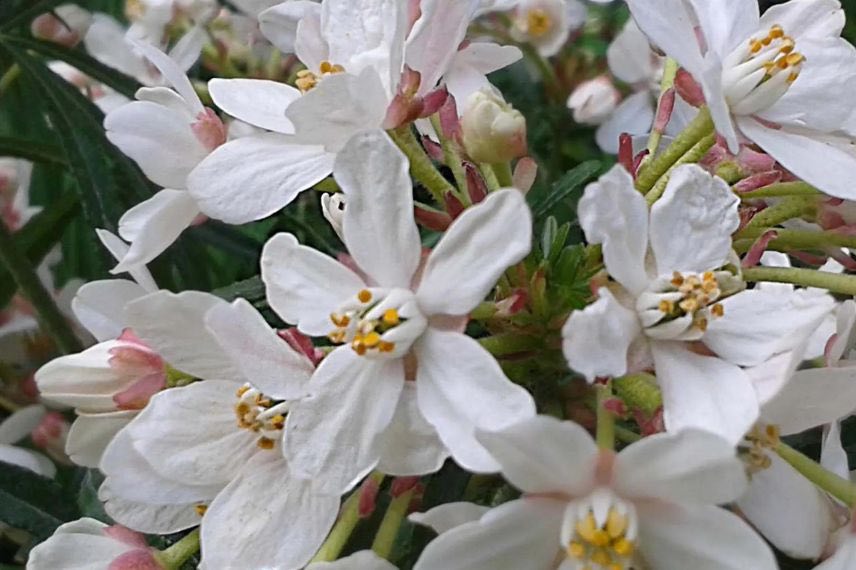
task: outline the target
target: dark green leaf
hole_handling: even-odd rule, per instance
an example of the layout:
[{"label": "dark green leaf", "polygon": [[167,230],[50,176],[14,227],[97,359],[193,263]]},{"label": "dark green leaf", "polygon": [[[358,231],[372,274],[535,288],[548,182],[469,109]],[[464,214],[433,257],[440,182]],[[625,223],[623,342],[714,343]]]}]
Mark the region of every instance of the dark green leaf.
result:
[{"label": "dark green leaf", "polygon": [[46,538],[61,524],[77,517],[78,513],[65,497],[62,491],[62,487],[50,479],[40,476],[29,470],[13,465],[0,462],[0,521],[13,527],[25,530],[42,539]]},{"label": "dark green leaf", "polygon": [[601,170],[601,162],[594,160],[582,163],[564,174],[553,186],[547,196],[537,202],[531,205],[536,224],[556,206],[571,196],[587,182],[595,176]]},{"label": "dark green leaf", "polygon": [[64,2],[64,0],[36,0],[38,1],[21,2],[19,7],[20,9],[7,19],[0,24],[0,31],[7,31],[23,25],[27,25],[37,16],[51,10],[56,6]]},{"label": "dark green leaf", "polygon": [[544,259],[549,258],[553,243],[555,239],[558,228],[558,222],[554,216],[549,216],[545,222],[541,234],[541,251]]},{"label": "dark green leaf", "polygon": [[106,523],[111,523],[110,517],[106,514],[102,503],[98,498],[98,489],[105,478],[100,472],[94,469],[87,469],[81,480],[77,496],[77,505],[80,511],[81,516],[86,517],[94,518]]},{"label": "dark green leaf", "polygon": [[61,148],[51,145],[32,141],[0,136],[0,156],[9,156],[28,160],[34,162],[52,163],[62,165],[68,165]]},{"label": "dark green leaf", "polygon": [[265,286],[260,276],[255,276],[250,278],[219,289],[214,290],[212,293],[230,302],[238,298],[243,298],[255,305],[263,303],[266,303],[265,290]]}]

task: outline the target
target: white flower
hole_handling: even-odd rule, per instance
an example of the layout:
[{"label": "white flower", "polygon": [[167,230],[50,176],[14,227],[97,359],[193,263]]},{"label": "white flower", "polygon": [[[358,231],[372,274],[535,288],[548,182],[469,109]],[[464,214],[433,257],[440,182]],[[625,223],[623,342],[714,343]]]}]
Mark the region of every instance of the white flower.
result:
[{"label": "white flower", "polygon": [[[209,568],[255,567],[302,568],[317,550],[336,518],[339,506],[338,495],[315,495],[312,482],[293,478],[279,446],[284,424],[294,399],[302,396],[313,368],[310,360],[282,341],[248,302],[240,300],[231,305],[211,295],[193,291],[177,294],[157,292],[132,304],[128,311],[141,321],[135,327],[141,337],[165,356],[174,367],[203,380],[157,393],[142,412],[117,435],[105,451],[99,468],[108,476],[100,493],[107,500],[108,511],[117,521],[142,531],[163,533],[197,525],[202,513],[201,544],[204,565]],[[129,520],[117,507],[151,511],[147,521]],[[197,313],[206,315],[204,327],[190,321]]]},{"label": "white flower", "polygon": [[523,492],[523,497],[491,509],[478,520],[455,526],[429,544],[414,568],[418,570],[494,570],[498,568],[521,570],[582,570],[627,570],[631,568],[691,568],[699,570],[776,569],[775,557],[765,543],[739,517],[714,505],[730,501],[740,495],[746,484],[743,468],[730,445],[713,434],[690,430],[675,435],[660,434],[643,439],[618,452],[598,450],[590,435],[577,424],[539,415],[495,433],[479,433],[479,438],[501,465],[504,477]]},{"label": "white flower", "polygon": [[550,57],[557,54],[568,39],[570,33],[582,27],[587,17],[587,10],[584,4],[576,0],[519,0],[516,4],[513,20],[512,35],[516,40],[531,43],[543,57]]},{"label": "white flower", "polygon": [[199,206],[186,188],[189,174],[198,163],[226,140],[225,127],[213,111],[204,107],[185,74],[171,58],[153,47],[142,43],[136,43],[137,48],[156,66],[173,87],[143,87],[136,92],[137,101],[123,105],[108,113],[104,122],[107,138],[137,163],[149,179],[165,188],[152,197],[128,210],[119,220],[119,235],[131,244],[130,249],[111,272],[119,273],[152,260],[165,250],[200,214]]},{"label": "white flower", "polygon": [[[840,36],[846,17],[837,0],[793,0],[770,8],[760,18],[757,0],[629,0],[628,4],[637,23],[653,42],[682,65],[701,84],[717,130],[725,137],[732,152],[737,153],[740,134],[757,144],[796,176],[832,195],[844,198],[856,197],[851,181],[856,173],[856,154],[852,150],[856,127],[849,95],[856,87],[856,50]],[[703,36],[700,43],[695,32],[699,27]]]},{"label": "white flower", "polygon": [[474,437],[474,428],[497,429],[535,413],[531,395],[505,377],[496,361],[470,336],[441,328],[440,315],[466,315],[487,295],[506,268],[522,259],[530,250],[531,218],[522,195],[515,189],[499,190],[458,217],[428,257],[421,271],[421,244],[413,216],[413,197],[406,159],[382,131],[358,134],[339,155],[334,173],[348,203],[343,216],[344,242],[360,273],[299,243],[292,235],[282,234],[269,241],[262,254],[262,275],[271,307],[287,322],[296,323],[300,331],[311,336],[326,336],[343,345],[325,357],[309,384],[310,397],[297,404],[288,419],[284,446],[293,468],[305,476],[315,478],[336,492],[342,492],[374,468],[399,476],[434,472],[445,458],[437,434],[459,464],[474,471],[496,470],[496,464]]},{"label": "white flower", "polygon": [[608,76],[603,75],[580,83],[569,96],[567,100],[567,106],[572,112],[574,121],[581,124],[598,125],[604,121],[613,114],[621,98],[620,94]]},{"label": "white flower", "polygon": [[14,445],[30,435],[38,426],[47,412],[42,405],[31,405],[16,411],[0,423],[0,462],[10,463],[30,470],[42,476],[52,478],[56,472],[56,468],[52,461],[42,454],[25,448]]},{"label": "white flower", "polygon": [[[712,431],[736,443],[758,418],[759,398],[755,385],[763,380],[780,386],[792,371],[769,362],[776,356],[797,361],[805,341],[835,304],[829,295],[813,291],[795,291],[790,294],[760,290],[740,291],[743,282],[723,268],[731,255],[731,234],[739,225],[737,210],[739,200],[724,181],[710,175],[694,164],[675,169],[662,198],[648,211],[644,197],[634,189],[631,177],[619,165],[587,188],[579,206],[580,222],[590,244],[602,244],[605,268],[617,283],[600,288],[598,300],[584,310],[573,313],[563,329],[563,349],[571,367],[592,381],[599,376],[620,376],[628,372],[628,356],[653,364],[663,394],[665,423],[668,431],[694,427]],[[705,350],[693,349],[704,342]]]},{"label": "white flower", "polygon": [[27,565],[28,570],[54,570],[58,568],[92,569],[96,568],[154,570],[162,568],[154,556],[156,551],[147,544],[145,536],[119,526],[110,526],[91,518],[84,518],[61,525],[50,538],[34,547],[29,553]]}]

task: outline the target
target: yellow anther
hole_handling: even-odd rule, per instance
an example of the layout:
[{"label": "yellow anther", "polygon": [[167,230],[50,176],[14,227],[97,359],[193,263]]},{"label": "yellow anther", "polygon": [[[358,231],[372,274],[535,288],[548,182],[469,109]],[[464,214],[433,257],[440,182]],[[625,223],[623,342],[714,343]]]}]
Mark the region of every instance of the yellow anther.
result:
[{"label": "yellow anther", "polygon": [[620,563],[616,563],[609,565],[606,570],[625,570],[624,564]]},{"label": "yellow anther", "polygon": [[526,19],[527,33],[532,36],[537,37],[542,36],[549,32],[553,25],[550,15],[543,9],[539,8],[531,9],[527,14],[527,21]]},{"label": "yellow anther", "polygon": [[673,274],[672,279],[670,283],[675,287],[679,287],[683,284],[684,280],[684,278],[679,272],[675,271]]},{"label": "yellow anther", "polygon": [[693,322],[693,324],[696,328],[702,332],[706,331],[708,327],[708,319],[702,317],[697,319]]},{"label": "yellow anther", "polygon": [[610,544],[610,538],[608,532],[602,529],[598,529],[594,531],[592,539],[590,542],[594,545],[600,547],[604,547]]},{"label": "yellow anther", "polygon": [[602,549],[598,549],[590,557],[590,561],[601,566],[605,566],[612,563],[612,558],[606,550]]},{"label": "yellow anther", "polygon": [[625,538],[621,538],[612,543],[612,548],[615,553],[622,557],[627,557],[631,555],[634,551],[634,547],[633,543]]},{"label": "yellow anther", "polygon": [[586,518],[577,522],[575,526],[575,530],[583,540],[589,543],[593,543],[595,532],[597,529],[596,523],[593,515],[589,513]]},{"label": "yellow anther", "polygon": [[378,346],[381,341],[381,336],[376,332],[371,332],[363,337],[362,341],[364,345],[368,348],[374,348]]},{"label": "yellow anther", "polygon": [[783,43],[779,50],[780,53],[784,54],[788,54],[792,52],[795,47],[795,43],[793,39],[789,37],[783,38]]},{"label": "yellow anther", "polygon": [[395,344],[390,342],[382,341],[378,345],[378,350],[385,353],[392,352],[395,348]]},{"label": "yellow anther", "polygon": [[361,341],[355,340],[351,345],[353,350],[360,356],[365,355],[367,348],[365,344]]},{"label": "yellow anther", "polygon": [[366,289],[363,289],[358,292],[357,296],[358,300],[362,303],[367,303],[371,301],[372,295],[370,291]]},{"label": "yellow anther", "polygon": [[788,68],[789,64],[787,60],[789,58],[785,57],[781,57],[775,61],[776,67],[783,70]]},{"label": "yellow anther", "polygon": [[756,53],[760,52],[763,48],[763,44],[759,41],[754,39],[750,41],[750,50],[752,53]]},{"label": "yellow anther", "polygon": [[335,313],[331,313],[330,318],[334,325],[341,328],[347,327],[350,323],[350,317],[346,315],[339,315]]},{"label": "yellow anther", "polygon": [[784,37],[784,29],[779,25],[777,24],[772,26],[769,33],[769,37],[775,39]]},{"label": "yellow anther", "polygon": [[622,515],[616,510],[614,508],[609,511],[607,518],[606,529],[610,538],[615,539],[624,534],[628,525],[628,520],[626,516]]},{"label": "yellow anther", "polygon": [[715,276],[713,272],[709,271],[703,273],[702,278],[703,282],[707,283],[710,282],[715,282]]},{"label": "yellow anther", "polygon": [[712,314],[716,317],[722,317],[724,314],[724,308],[722,304],[718,303],[715,303],[711,308],[711,314]]},{"label": "yellow anther", "polygon": [[276,429],[282,429],[284,426],[285,418],[282,414],[278,414],[269,419],[272,426]]},{"label": "yellow anther", "polygon": [[789,66],[796,66],[802,63],[806,59],[801,53],[795,52],[787,55],[785,59]]},{"label": "yellow anther", "polygon": [[796,81],[799,77],[799,73],[797,72],[793,72],[788,76],[787,81],[788,83],[792,83]]},{"label": "yellow anther", "polygon": [[679,304],[680,308],[687,313],[692,313],[698,310],[699,306],[699,302],[694,298],[688,298],[683,300]]},{"label": "yellow anther", "polygon": [[246,385],[242,385],[236,392],[236,396],[240,398],[241,397],[248,391],[250,390],[250,386]]},{"label": "yellow anther", "polygon": [[768,36],[762,39],[761,42],[764,46],[767,46],[771,44],[773,38],[768,35]]},{"label": "yellow anther", "polygon": [[274,440],[266,437],[262,437],[257,440],[257,446],[262,449],[266,450],[270,450],[274,448],[275,444]]},{"label": "yellow anther", "polygon": [[385,311],[382,318],[384,323],[389,326],[394,326],[399,324],[400,320],[399,315],[397,309],[391,308]]},{"label": "yellow anther", "polygon": [[343,343],[345,340],[345,332],[341,330],[337,330],[339,331],[334,331],[328,334],[328,337],[332,343]]},{"label": "yellow anther", "polygon": [[665,314],[671,314],[674,310],[674,302],[669,300],[662,300],[659,302],[658,309]]},{"label": "yellow anther", "polygon": [[573,558],[580,559],[584,557],[586,552],[585,546],[579,542],[574,541],[569,543],[567,547],[567,552],[569,556]]},{"label": "yellow anther", "polygon": [[202,517],[206,512],[208,508],[208,506],[203,504],[198,504],[194,506],[194,509],[198,516]]},{"label": "yellow anther", "polygon": [[242,403],[237,404],[235,408],[236,413],[238,416],[242,416],[250,412],[250,408],[248,404],[242,402]]}]

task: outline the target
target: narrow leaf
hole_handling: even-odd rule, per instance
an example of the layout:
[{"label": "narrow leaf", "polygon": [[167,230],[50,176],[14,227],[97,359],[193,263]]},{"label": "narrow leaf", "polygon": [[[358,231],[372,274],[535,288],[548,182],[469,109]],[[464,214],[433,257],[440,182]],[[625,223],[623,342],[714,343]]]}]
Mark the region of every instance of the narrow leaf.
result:
[{"label": "narrow leaf", "polygon": [[591,160],[580,164],[563,175],[553,186],[548,195],[536,204],[531,204],[534,218],[537,223],[557,205],[569,197],[585,183],[594,177],[601,170],[601,163],[595,160]]},{"label": "narrow leaf", "polygon": [[50,163],[67,166],[67,162],[61,149],[53,145],[27,140],[0,136],[0,156],[10,156],[36,162]]}]

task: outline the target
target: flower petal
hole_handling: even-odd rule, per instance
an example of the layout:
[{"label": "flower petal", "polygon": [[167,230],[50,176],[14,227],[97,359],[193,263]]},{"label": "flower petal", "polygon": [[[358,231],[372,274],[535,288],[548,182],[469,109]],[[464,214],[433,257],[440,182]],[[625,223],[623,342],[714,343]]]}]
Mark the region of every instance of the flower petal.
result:
[{"label": "flower petal", "polygon": [[312,186],[331,173],[334,157],[320,146],[309,144],[300,144],[291,137],[277,133],[268,133],[238,138],[220,146],[194,169],[187,181],[188,190],[197,201],[202,212],[214,218],[233,224],[239,224],[264,218],[276,212],[288,204],[302,191]]},{"label": "flower petal", "polygon": [[287,418],[285,430],[285,453],[292,471],[298,476],[314,480],[323,492],[343,494],[375,467],[379,459],[378,436],[391,422],[404,384],[403,362],[399,359],[384,361],[373,361],[360,356],[347,345],[336,349],[323,360],[309,384],[310,396],[296,403]]},{"label": "flower petal", "polygon": [[76,318],[99,342],[118,338],[125,327],[124,320],[124,308],[126,304],[147,294],[146,290],[136,283],[128,280],[120,279],[94,281],[84,284],[77,292],[72,302],[72,310]]},{"label": "flower petal", "polygon": [[696,428],[719,435],[735,445],[759,417],[759,408],[756,394],[748,377],[739,367],[721,359],[692,353],[682,343],[658,341],[651,343],[658,380],[663,393],[664,419],[668,431],[678,431],[689,428]]},{"label": "flower petal", "polygon": [[112,395],[129,387],[137,378],[123,378],[110,367],[111,350],[115,347],[122,346],[122,342],[106,341],[91,347],[79,353],[67,355],[55,359],[42,366],[35,374],[35,380],[43,397],[50,401],[60,402],[66,405],[78,407],[87,411],[113,411],[117,408]]},{"label": "flower petal", "polygon": [[748,40],[759,30],[759,11],[758,2],[751,0],[720,0],[716,1],[702,0],[692,0],[691,3],[695,10],[707,47],[724,57],[729,54],[743,42]]},{"label": "flower petal", "polygon": [[637,294],[647,287],[648,279],[644,264],[648,243],[648,208],[642,195],[634,189],[633,180],[623,167],[616,165],[596,182],[587,185],[578,207],[579,222],[590,244],[602,244],[604,261],[609,274],[632,293]]},{"label": "flower petal", "polygon": [[709,174],[696,165],[686,165],[676,168],[671,174],[665,193],[651,208],[650,240],[659,275],[670,275],[673,271],[688,272],[704,272],[724,265],[731,250],[731,234],[738,228],[740,220],[737,212],[740,200],[723,180]]},{"label": "flower petal", "polygon": [[201,113],[203,109],[201,102],[184,70],[169,56],[150,44],[142,41],[132,41],[134,47],[142,53],[145,58],[155,66],[164,78],[188,104],[195,114]]},{"label": "flower petal", "polygon": [[472,11],[472,2],[456,0],[423,0],[420,4],[421,16],[415,23],[407,37],[406,46],[406,64],[422,76],[418,94],[423,95],[434,88],[448,69],[457,52],[459,46],[465,37]]},{"label": "flower petal", "polygon": [[[104,246],[118,262],[125,257],[129,251],[130,247],[117,236],[108,231],[101,229],[96,229],[96,235]],[[159,289],[148,269],[143,265],[127,267],[128,274],[147,292],[153,292]]]},{"label": "flower petal", "polygon": [[407,517],[411,522],[431,528],[439,535],[464,524],[477,521],[491,509],[487,507],[467,502],[453,502],[437,506],[424,513],[413,513]]},{"label": "flower petal", "polygon": [[599,377],[614,377],[624,375],[627,371],[628,350],[631,344],[640,335],[641,330],[637,313],[622,306],[605,286],[598,290],[599,299],[584,309],[575,311],[569,317],[562,329],[562,349],[570,367],[586,377],[590,382]]},{"label": "flower petal", "polygon": [[0,444],[14,444],[27,437],[41,422],[47,412],[44,406],[35,404],[17,410],[0,422]]},{"label": "flower petal", "polygon": [[493,432],[479,431],[476,436],[499,464],[503,475],[510,483],[526,493],[564,493],[571,496],[576,496],[588,490],[593,483],[594,471],[598,450],[591,436],[582,426],[569,421],[562,421],[549,416],[538,415],[514,424],[504,429]]},{"label": "flower petal", "polygon": [[[277,49],[286,54],[295,53],[295,44],[297,37],[299,23],[305,18],[314,16],[319,19],[321,7],[319,3],[307,0],[288,0],[265,10],[258,15],[259,26],[262,33]],[[311,63],[301,59],[305,65],[311,69],[315,68]]]},{"label": "flower petal", "polygon": [[[99,487],[98,496],[104,506],[105,511],[110,518],[117,523],[134,530],[149,534],[170,534],[198,526],[200,522],[200,516],[195,508],[206,501],[196,501],[171,505],[154,505],[143,502],[136,502],[125,499],[119,496],[114,492],[109,478]],[[209,499],[214,497],[214,492]]]},{"label": "flower petal", "polygon": [[688,4],[683,0],[627,0],[632,16],[641,30],[647,35],[651,42],[657,46],[667,55],[673,57],[688,71],[696,76],[702,67],[702,57],[695,31],[694,17],[688,11]]},{"label": "flower petal", "polygon": [[5,463],[11,464],[31,471],[40,476],[48,478],[53,478],[56,473],[56,468],[52,461],[42,454],[32,450],[5,444],[0,444],[0,464]]},{"label": "flower petal", "polygon": [[379,556],[371,550],[362,550],[345,557],[332,562],[315,562],[306,567],[306,570],[352,570],[356,568],[360,570],[397,570],[397,567]]},{"label": "flower petal", "polygon": [[469,208],[454,221],[429,256],[417,292],[418,303],[426,314],[465,315],[486,297],[507,268],[523,259],[531,251],[532,225],[531,214],[523,196],[518,190],[512,188],[494,192],[480,203]]},{"label": "flower petal", "polygon": [[105,450],[115,435],[137,415],[137,410],[122,410],[115,412],[89,414],[78,411],[77,416],[68,433],[65,448],[66,453],[73,462],[84,467],[97,468]]},{"label": "flower petal", "polygon": [[226,354],[240,368],[244,377],[267,396],[279,400],[296,399],[306,394],[306,384],[314,371],[313,363],[304,355],[293,349],[277,335],[255,308],[246,299],[237,299],[231,304],[220,304],[209,310],[205,317],[206,326]]},{"label": "flower petal", "polygon": [[418,363],[416,384],[419,409],[428,422],[436,428],[441,440],[449,449],[456,462],[466,469],[479,472],[496,471],[500,467],[475,437],[475,430],[495,431],[535,415],[534,401],[526,390],[508,380],[494,358],[473,339],[460,333],[442,331],[429,327],[415,345]]},{"label": "flower petal", "polygon": [[835,368],[836,367],[798,370],[776,395],[762,406],[761,416],[765,422],[778,425],[783,435],[792,435],[836,420],[851,415],[856,409],[856,368],[850,367]]},{"label": "flower petal", "polygon": [[[214,103],[226,113],[240,120],[260,128],[284,134],[291,134],[295,131],[292,123],[285,117],[285,111],[289,104],[298,99],[301,95],[299,90],[286,84],[268,80],[246,79],[226,79],[214,78],[209,81],[208,88]],[[304,2],[289,2],[286,4],[301,4]]]},{"label": "flower petal", "polygon": [[97,568],[105,568],[115,559],[134,548],[124,543],[111,538],[104,534],[88,533],[76,533],[60,532],[61,526],[54,535],[39,544],[29,552],[27,566],[32,570],[48,570],[59,568],[66,570],[93,570]]},{"label": "flower petal", "polygon": [[606,55],[610,72],[618,79],[629,84],[648,82],[655,75],[654,60],[655,54],[651,49],[648,39],[631,17],[619,33],[608,46]]},{"label": "flower petal", "polygon": [[768,8],[761,17],[760,22],[761,29],[767,29],[776,24],[781,25],[788,35],[799,41],[803,39],[836,37],[840,35],[844,27],[846,18],[840,2],[836,0],[793,0],[778,5],[774,5]]},{"label": "flower petal", "polygon": [[408,160],[383,131],[375,130],[355,135],[338,154],[334,167],[334,177],[342,189],[347,203],[343,217],[344,242],[357,265],[383,287],[409,288],[420,260],[421,242],[414,218],[414,208]]},{"label": "flower petal", "polygon": [[598,145],[603,151],[612,154],[617,154],[619,149],[619,137],[623,134],[640,135],[647,134],[651,129],[655,114],[654,101],[649,92],[643,91],[629,96],[617,106],[609,118],[597,128],[595,138]]},{"label": "flower petal", "polygon": [[281,233],[270,239],[264,246],[261,257],[261,277],[266,286],[267,299],[274,311],[287,323],[296,324],[300,331],[311,336],[324,336],[333,329],[330,316],[344,300],[354,295],[366,285],[359,276],[339,262],[311,248],[300,245],[295,237],[290,234]]}]

